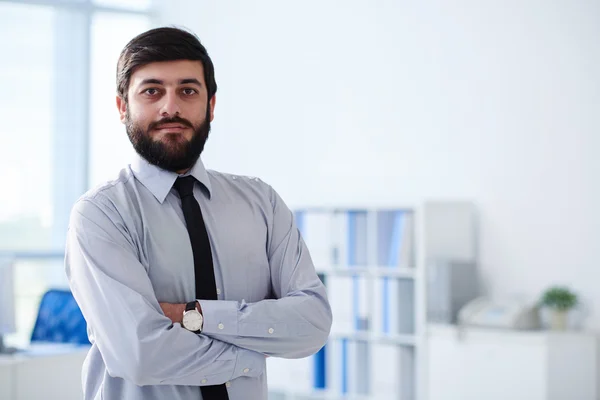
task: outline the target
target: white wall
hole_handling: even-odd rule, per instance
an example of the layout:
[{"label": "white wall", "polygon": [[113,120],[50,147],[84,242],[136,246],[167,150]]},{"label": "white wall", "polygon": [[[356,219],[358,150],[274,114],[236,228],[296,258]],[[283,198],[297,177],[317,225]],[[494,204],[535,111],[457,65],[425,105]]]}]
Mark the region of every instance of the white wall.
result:
[{"label": "white wall", "polygon": [[291,205],[327,203],[404,203],[423,198],[473,198],[481,212],[481,266],[488,289],[495,295],[520,294],[535,299],[546,286],[556,282],[572,285],[594,309],[587,321],[588,326],[600,329],[600,40],[600,3],[590,0],[559,1],[471,0],[419,2],[384,0],[292,1],[266,0],[192,1],[177,0],[162,3],[159,17],[162,24],[180,24],[197,32],[215,61],[219,87],[215,123],[204,159],[210,168],[259,176],[274,186]]}]

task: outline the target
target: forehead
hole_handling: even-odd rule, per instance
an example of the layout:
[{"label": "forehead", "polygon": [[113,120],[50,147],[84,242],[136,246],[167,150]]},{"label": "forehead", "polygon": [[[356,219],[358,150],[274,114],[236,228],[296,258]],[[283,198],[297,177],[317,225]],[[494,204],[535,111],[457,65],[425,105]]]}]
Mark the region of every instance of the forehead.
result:
[{"label": "forehead", "polygon": [[175,84],[182,79],[195,78],[204,84],[204,71],[201,61],[183,60],[174,61],[154,62],[136,68],[131,77],[130,86],[134,86],[139,84],[143,81],[149,79],[161,80],[166,84]]}]

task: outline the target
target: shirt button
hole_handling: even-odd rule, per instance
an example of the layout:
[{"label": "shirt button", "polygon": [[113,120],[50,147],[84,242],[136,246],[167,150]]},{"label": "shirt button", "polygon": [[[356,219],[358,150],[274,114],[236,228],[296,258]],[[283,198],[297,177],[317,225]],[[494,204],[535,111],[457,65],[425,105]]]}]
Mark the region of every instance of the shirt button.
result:
[{"label": "shirt button", "polygon": [[224,325],[221,323],[218,324],[218,329],[220,329],[220,330],[224,329]]},{"label": "shirt button", "polygon": [[217,294],[220,294],[221,292],[221,291],[218,287],[216,290]]},{"label": "shirt button", "polygon": [[201,383],[205,384],[206,382],[207,384],[207,380],[206,379],[202,379]]},{"label": "shirt button", "polygon": [[275,331],[274,330],[273,328],[269,328],[268,331],[269,334],[271,334]]},{"label": "shirt button", "polygon": [[247,374],[249,372],[249,368],[245,368],[243,371],[243,373]]},{"label": "shirt button", "polygon": [[226,384],[226,387],[230,387],[231,386],[231,382],[227,381],[229,382],[226,382],[225,386]]}]

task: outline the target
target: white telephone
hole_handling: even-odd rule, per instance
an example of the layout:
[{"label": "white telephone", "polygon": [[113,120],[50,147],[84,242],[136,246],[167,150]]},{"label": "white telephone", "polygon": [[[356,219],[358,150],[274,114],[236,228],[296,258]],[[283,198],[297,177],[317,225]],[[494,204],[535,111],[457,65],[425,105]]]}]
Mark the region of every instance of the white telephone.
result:
[{"label": "white telephone", "polygon": [[505,301],[495,301],[486,297],[479,297],[465,304],[458,313],[458,324],[464,326],[488,327],[493,328],[524,330],[538,329],[540,326],[538,308],[534,305],[527,304],[517,300]]}]

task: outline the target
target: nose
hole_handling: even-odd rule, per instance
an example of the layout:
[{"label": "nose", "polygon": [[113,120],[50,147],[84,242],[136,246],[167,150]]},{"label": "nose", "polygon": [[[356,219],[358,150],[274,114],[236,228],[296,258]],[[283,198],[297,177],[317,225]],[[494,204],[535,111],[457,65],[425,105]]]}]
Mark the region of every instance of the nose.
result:
[{"label": "nose", "polygon": [[167,92],[163,97],[163,102],[161,106],[160,112],[162,117],[172,117],[180,115],[180,109],[179,100],[175,93]]}]

